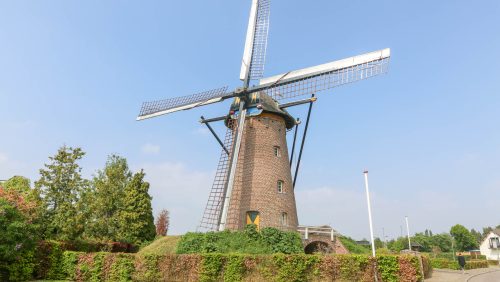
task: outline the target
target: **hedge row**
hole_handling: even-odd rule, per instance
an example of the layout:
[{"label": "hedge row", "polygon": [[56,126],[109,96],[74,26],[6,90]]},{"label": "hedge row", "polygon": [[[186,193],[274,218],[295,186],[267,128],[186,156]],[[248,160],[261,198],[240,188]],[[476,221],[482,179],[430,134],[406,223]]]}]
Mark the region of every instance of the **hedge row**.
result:
[{"label": "hedge row", "polygon": [[[460,266],[456,260],[451,260],[440,258],[431,258],[430,261],[433,268],[459,270]],[[488,264],[489,264],[487,260],[469,260],[471,261],[467,261],[465,265],[465,269],[467,269],[488,268]]]},{"label": "hedge row", "polygon": [[499,261],[497,260],[487,260],[488,264],[488,265],[497,266],[499,265]]},{"label": "hedge row", "polygon": [[[60,262],[48,269],[52,276],[47,278],[67,279],[75,281],[219,281],[330,281],[338,280],[357,281],[374,281],[374,266],[377,265],[379,281],[422,281],[419,257],[407,255],[394,256],[390,255],[377,256],[376,260],[368,256],[362,255],[329,255],[325,256],[296,254],[290,255],[281,254],[271,255],[202,254],[170,255],[148,255],[144,256],[129,254],[105,253],[84,253],[67,251],[61,254]],[[430,275],[431,269],[427,259],[423,257],[426,278]]]},{"label": "hedge row", "polygon": [[[456,259],[456,255],[452,254],[454,253],[448,252],[450,253],[428,253],[428,255],[432,258],[436,258],[452,260]],[[486,256],[484,255],[479,255],[475,254],[473,255],[464,255],[464,257],[466,261],[473,260],[486,260]]]},{"label": "hedge row", "polygon": [[77,241],[70,242],[40,241],[35,250],[24,254],[14,263],[4,266],[0,263],[0,269],[6,269],[6,273],[0,273],[0,281],[10,280],[13,281],[21,281],[28,280],[32,278],[57,280],[67,278],[62,269],[64,267],[63,259],[67,251],[71,251],[94,252],[98,251],[117,252],[129,252],[136,251],[138,248],[130,244],[114,242],[106,243],[83,242]]}]

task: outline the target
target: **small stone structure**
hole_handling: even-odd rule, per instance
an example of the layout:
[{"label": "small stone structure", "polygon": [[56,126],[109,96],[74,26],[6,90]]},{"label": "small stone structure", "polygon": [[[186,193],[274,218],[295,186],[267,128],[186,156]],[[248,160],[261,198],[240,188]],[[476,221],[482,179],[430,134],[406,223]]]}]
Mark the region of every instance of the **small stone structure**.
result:
[{"label": "small stone structure", "polygon": [[329,226],[299,226],[298,230],[302,237],[305,254],[319,253],[347,254],[350,253],[341,242],[338,238],[338,233],[334,229]]}]

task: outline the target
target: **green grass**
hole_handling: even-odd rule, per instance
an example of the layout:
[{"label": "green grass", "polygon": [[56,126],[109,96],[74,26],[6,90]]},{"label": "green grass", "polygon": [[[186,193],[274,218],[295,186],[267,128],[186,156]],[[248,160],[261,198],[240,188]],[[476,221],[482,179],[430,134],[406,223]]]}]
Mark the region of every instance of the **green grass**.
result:
[{"label": "green grass", "polygon": [[141,249],[138,253],[138,254],[143,255],[154,254],[158,255],[171,254],[175,254],[177,245],[181,237],[182,236],[165,236],[160,238],[159,238],[154,241],[149,245]]},{"label": "green grass", "polygon": [[352,238],[343,236],[340,236],[339,238],[343,245],[347,248],[350,253],[355,254],[369,254],[371,250],[363,246],[357,244]]}]

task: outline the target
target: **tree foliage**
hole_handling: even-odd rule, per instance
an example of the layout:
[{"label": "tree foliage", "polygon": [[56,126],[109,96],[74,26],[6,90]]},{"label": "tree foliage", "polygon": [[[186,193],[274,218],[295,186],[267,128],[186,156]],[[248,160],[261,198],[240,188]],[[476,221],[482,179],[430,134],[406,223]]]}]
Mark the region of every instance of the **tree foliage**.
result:
[{"label": "tree foliage", "polygon": [[99,170],[91,182],[91,191],[86,197],[86,201],[89,201],[90,213],[88,220],[88,226],[85,235],[92,238],[97,238],[101,240],[119,240],[118,235],[120,231],[120,221],[119,214],[123,207],[123,202],[125,194],[125,188],[129,183],[132,174],[129,169],[126,159],[112,154],[108,159],[103,170]]},{"label": "tree foliage", "polygon": [[454,240],[458,251],[467,251],[473,249],[477,249],[478,245],[478,243],[475,238],[469,231],[468,229],[463,226],[459,224],[455,225],[451,228],[450,233]]},{"label": "tree foliage", "polygon": [[33,256],[36,241],[38,240],[38,226],[35,221],[36,219],[36,205],[25,200],[23,196],[18,192],[14,190],[7,191],[0,187],[0,279],[19,280],[24,280],[28,278],[22,268],[29,268],[28,273],[33,266],[22,261]]},{"label": "tree foliage", "polygon": [[58,150],[55,156],[49,157],[50,163],[43,166],[46,168],[40,169],[40,178],[35,184],[36,188],[40,189],[43,203],[45,207],[44,219],[45,235],[47,238],[63,240],[73,240],[79,237],[83,231],[84,225],[78,221],[78,215],[79,211],[77,208],[81,193],[87,188],[87,181],[81,177],[81,168],[77,162],[85,155],[81,148],[75,148],[64,146]]},{"label": "tree foliage", "polygon": [[157,217],[155,225],[156,227],[156,235],[159,236],[166,236],[168,231],[169,225],[170,224],[169,211],[165,209],[164,209],[162,210],[161,210]]},{"label": "tree foliage", "polygon": [[127,184],[124,191],[123,206],[119,214],[119,219],[120,237],[126,241],[132,243],[140,243],[146,241],[152,241],[155,237],[156,230],[155,232],[154,218],[152,213],[151,198],[148,192],[150,184],[144,181],[145,174],[142,170],[134,174],[131,180]]}]

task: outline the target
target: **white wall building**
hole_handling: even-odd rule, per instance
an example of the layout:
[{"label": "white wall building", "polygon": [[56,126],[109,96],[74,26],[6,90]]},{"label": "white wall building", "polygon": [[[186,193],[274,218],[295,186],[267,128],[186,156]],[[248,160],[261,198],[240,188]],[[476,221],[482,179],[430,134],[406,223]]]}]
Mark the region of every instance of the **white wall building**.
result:
[{"label": "white wall building", "polygon": [[491,231],[483,241],[480,246],[480,249],[481,255],[485,255],[487,259],[492,260],[500,260],[500,229],[496,229],[496,230]]}]

